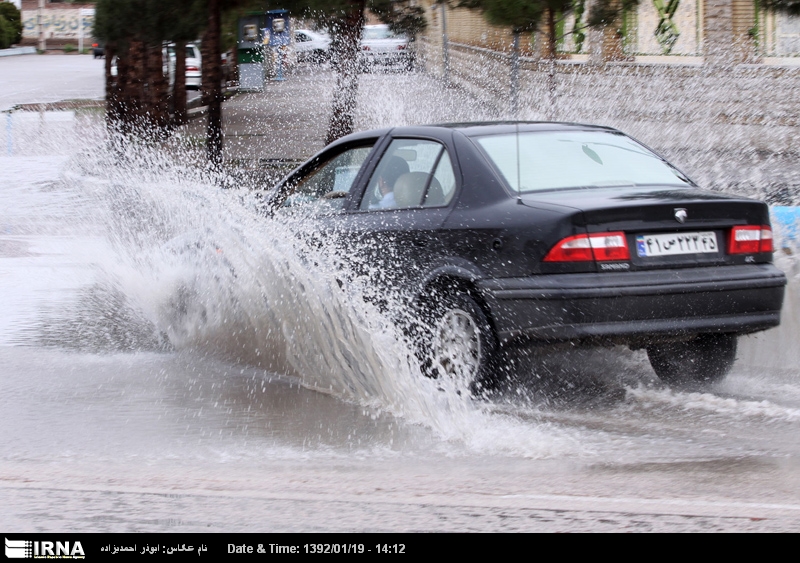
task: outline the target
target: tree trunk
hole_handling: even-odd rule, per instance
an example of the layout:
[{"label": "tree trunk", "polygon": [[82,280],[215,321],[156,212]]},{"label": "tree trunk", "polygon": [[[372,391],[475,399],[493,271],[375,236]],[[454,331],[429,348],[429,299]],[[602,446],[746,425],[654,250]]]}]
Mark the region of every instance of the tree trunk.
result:
[{"label": "tree trunk", "polygon": [[187,106],[186,83],[186,41],[175,41],[175,58],[174,81],[172,90],[173,110],[173,125],[181,125],[187,123]]},{"label": "tree trunk", "polygon": [[549,7],[546,11],[548,36],[547,47],[548,81],[548,89],[550,100],[550,114],[552,119],[556,119],[556,69],[557,47],[557,35],[555,11]]},{"label": "tree trunk", "polygon": [[122,76],[124,89],[123,100],[123,121],[126,133],[134,131],[142,126],[142,106],[145,99],[144,91],[145,69],[144,44],[139,40],[130,42],[127,58],[118,57],[118,75]]},{"label": "tree trunk", "polygon": [[326,145],[345,135],[350,134],[354,127],[354,116],[357,94],[359,74],[359,63],[358,58],[360,42],[364,21],[365,0],[350,0],[347,13],[340,25],[334,45],[334,56],[338,64],[338,72],[337,83],[333,101],[332,114],[326,139]]},{"label": "tree trunk", "polygon": [[153,134],[163,134],[167,127],[168,123],[167,98],[168,85],[163,66],[163,46],[159,43],[146,46],[147,62],[147,99],[145,119]]},{"label": "tree trunk", "polygon": [[555,15],[556,16],[554,9],[548,8],[547,13],[548,41],[548,58],[555,60],[557,57],[557,31]]},{"label": "tree trunk", "polygon": [[621,32],[623,15],[622,10],[622,5],[620,0],[612,0],[611,5],[616,11],[616,15],[613,20],[603,27],[602,58],[604,62],[620,61],[625,59],[623,41],[623,37]]},{"label": "tree trunk", "polygon": [[119,131],[123,108],[119,83],[119,67],[117,64],[117,76],[112,76],[112,62],[117,53],[116,45],[110,42],[106,44],[104,57],[105,77],[106,115],[106,122],[109,133],[115,133]]},{"label": "tree trunk", "polygon": [[222,132],[222,117],[221,52],[220,42],[221,28],[221,0],[209,0],[208,4],[209,8],[207,29],[203,36],[201,48],[202,56],[202,93],[203,103],[208,109],[207,136],[207,157],[212,166],[219,167],[222,162],[223,139]]}]

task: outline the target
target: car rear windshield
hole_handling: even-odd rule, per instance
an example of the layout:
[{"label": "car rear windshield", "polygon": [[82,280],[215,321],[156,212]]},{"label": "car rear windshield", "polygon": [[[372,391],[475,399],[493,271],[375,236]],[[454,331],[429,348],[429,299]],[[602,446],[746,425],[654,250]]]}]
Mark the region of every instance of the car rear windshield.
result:
[{"label": "car rear windshield", "polygon": [[373,28],[363,28],[362,38],[365,40],[373,40],[386,39],[394,37],[396,35],[387,27],[377,27]]},{"label": "car rear windshield", "polygon": [[558,189],[640,185],[651,185],[688,186],[693,184],[686,176],[643,146],[623,134],[603,131],[545,131],[513,133],[476,137],[477,143],[495,166],[513,192],[526,193]]}]

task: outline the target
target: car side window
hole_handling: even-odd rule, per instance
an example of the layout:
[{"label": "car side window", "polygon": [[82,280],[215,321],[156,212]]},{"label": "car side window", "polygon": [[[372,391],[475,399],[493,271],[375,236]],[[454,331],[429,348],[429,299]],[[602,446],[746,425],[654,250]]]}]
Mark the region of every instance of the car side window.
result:
[{"label": "car side window", "polygon": [[435,207],[448,205],[454,196],[456,185],[456,181],[455,176],[450,158],[446,150],[444,150],[433,175],[433,179],[423,202],[423,207]]},{"label": "car side window", "polygon": [[371,144],[350,148],[323,161],[300,177],[290,180],[290,190],[281,207],[288,208],[307,207],[316,206],[323,210],[334,210],[343,208],[345,200],[359,171],[364,163],[372,148]]},{"label": "car side window", "polygon": [[414,139],[394,139],[381,159],[372,176],[360,205],[361,210],[398,209],[420,207],[437,207],[446,206],[451,201],[455,191],[455,177],[450,158],[444,146],[438,142]]}]

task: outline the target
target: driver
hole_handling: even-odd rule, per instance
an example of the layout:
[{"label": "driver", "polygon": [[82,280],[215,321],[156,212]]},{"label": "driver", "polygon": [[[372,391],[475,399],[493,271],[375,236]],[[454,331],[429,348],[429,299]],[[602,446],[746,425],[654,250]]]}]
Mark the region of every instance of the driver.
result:
[{"label": "driver", "polygon": [[385,164],[379,167],[377,182],[377,189],[380,195],[380,199],[375,203],[370,205],[370,209],[384,209],[396,207],[394,192],[394,185],[398,178],[404,174],[409,172],[409,167],[406,161],[402,158],[398,156],[391,156]]}]

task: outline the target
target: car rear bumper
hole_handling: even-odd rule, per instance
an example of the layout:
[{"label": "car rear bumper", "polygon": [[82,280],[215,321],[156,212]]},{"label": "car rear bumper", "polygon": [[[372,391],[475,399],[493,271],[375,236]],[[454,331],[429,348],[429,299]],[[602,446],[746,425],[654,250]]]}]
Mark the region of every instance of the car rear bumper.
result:
[{"label": "car rear bumper", "polygon": [[651,337],[708,332],[748,333],[779,325],[786,276],[771,264],[751,265],[660,270],[614,273],[541,275],[522,278],[510,278],[479,281],[478,286],[487,304],[499,338],[504,341],[525,337],[540,340],[613,339],[632,341]]},{"label": "car rear bumper", "polygon": [[360,56],[363,63],[371,65],[383,65],[406,64],[411,58],[410,52],[406,51],[389,51],[385,52],[362,52]]},{"label": "car rear bumper", "polygon": [[185,81],[187,89],[200,89],[202,85],[202,76],[200,72],[195,74],[191,73],[187,73]]}]

